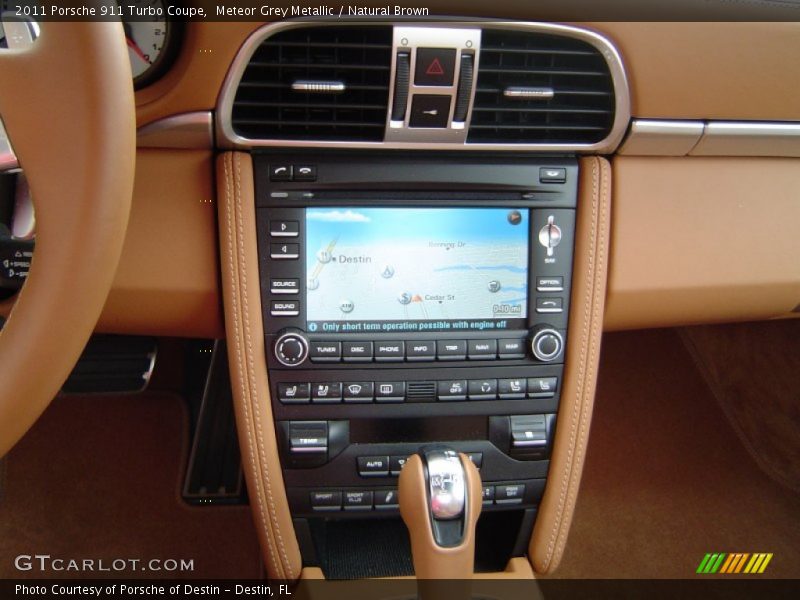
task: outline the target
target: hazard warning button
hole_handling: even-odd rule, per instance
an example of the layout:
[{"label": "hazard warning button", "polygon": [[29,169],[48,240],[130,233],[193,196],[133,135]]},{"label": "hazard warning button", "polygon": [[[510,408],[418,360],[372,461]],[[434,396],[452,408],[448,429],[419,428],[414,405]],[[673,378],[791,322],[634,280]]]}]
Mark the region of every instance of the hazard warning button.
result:
[{"label": "hazard warning button", "polygon": [[421,86],[449,86],[453,85],[456,56],[456,49],[420,48],[417,50],[415,74],[415,85]]}]

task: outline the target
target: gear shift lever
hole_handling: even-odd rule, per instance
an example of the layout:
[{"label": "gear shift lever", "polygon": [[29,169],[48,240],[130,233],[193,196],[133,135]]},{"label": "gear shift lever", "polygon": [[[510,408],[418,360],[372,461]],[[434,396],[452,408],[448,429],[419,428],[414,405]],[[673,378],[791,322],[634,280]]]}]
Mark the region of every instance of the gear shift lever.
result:
[{"label": "gear shift lever", "polygon": [[402,469],[399,480],[399,499],[401,515],[410,533],[413,561],[417,579],[472,579],[474,568],[475,528],[482,504],[480,476],[476,468],[466,456],[444,446],[430,446],[420,450],[419,454],[410,457]]}]

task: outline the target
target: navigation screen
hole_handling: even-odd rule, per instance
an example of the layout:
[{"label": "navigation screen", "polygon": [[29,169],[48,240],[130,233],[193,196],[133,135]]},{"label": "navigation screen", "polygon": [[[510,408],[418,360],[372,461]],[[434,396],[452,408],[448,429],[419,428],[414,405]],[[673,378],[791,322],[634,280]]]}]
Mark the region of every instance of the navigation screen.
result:
[{"label": "navigation screen", "polygon": [[307,331],[312,332],[347,333],[360,332],[482,330],[522,328],[527,311],[529,215],[527,209],[445,208],[337,208],[307,208],[306,217]]}]

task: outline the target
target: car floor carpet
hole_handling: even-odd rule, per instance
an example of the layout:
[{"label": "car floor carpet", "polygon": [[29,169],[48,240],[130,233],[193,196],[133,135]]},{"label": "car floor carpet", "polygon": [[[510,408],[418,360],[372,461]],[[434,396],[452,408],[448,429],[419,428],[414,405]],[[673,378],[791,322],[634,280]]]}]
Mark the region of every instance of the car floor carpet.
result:
[{"label": "car floor carpet", "polygon": [[[0,504],[0,577],[126,577],[257,578],[261,576],[261,558],[250,510],[248,506],[189,506],[179,497],[188,449],[188,419],[182,398],[168,393],[148,392],[136,395],[82,396],[59,396],[7,457],[4,492]],[[119,572],[20,571],[15,568],[16,556],[37,554],[66,559],[92,559],[97,570],[101,558],[107,568],[113,559],[171,559],[193,561],[193,569],[182,572],[142,571],[140,567]]]},{"label": "car floor carpet", "polygon": [[[706,552],[770,553],[774,555],[763,576],[800,578],[800,496],[765,474],[743,446],[675,330],[654,330],[604,335],[597,393],[583,477],[564,557],[554,576],[590,578],[692,578]],[[764,403],[763,410],[770,410],[770,403]],[[795,378],[794,394],[799,385]]]}]

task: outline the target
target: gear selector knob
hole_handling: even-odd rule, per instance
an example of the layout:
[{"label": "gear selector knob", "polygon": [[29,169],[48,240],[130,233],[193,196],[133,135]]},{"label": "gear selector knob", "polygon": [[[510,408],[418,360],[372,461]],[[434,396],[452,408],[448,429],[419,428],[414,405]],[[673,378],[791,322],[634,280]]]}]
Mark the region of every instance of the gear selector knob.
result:
[{"label": "gear selector knob", "polygon": [[437,445],[424,448],[417,454],[410,457],[402,469],[399,480],[399,501],[401,515],[409,531],[416,577],[420,579],[437,579],[466,580],[472,578],[474,569],[475,529],[482,505],[480,476],[475,466],[466,456],[446,447]]}]

